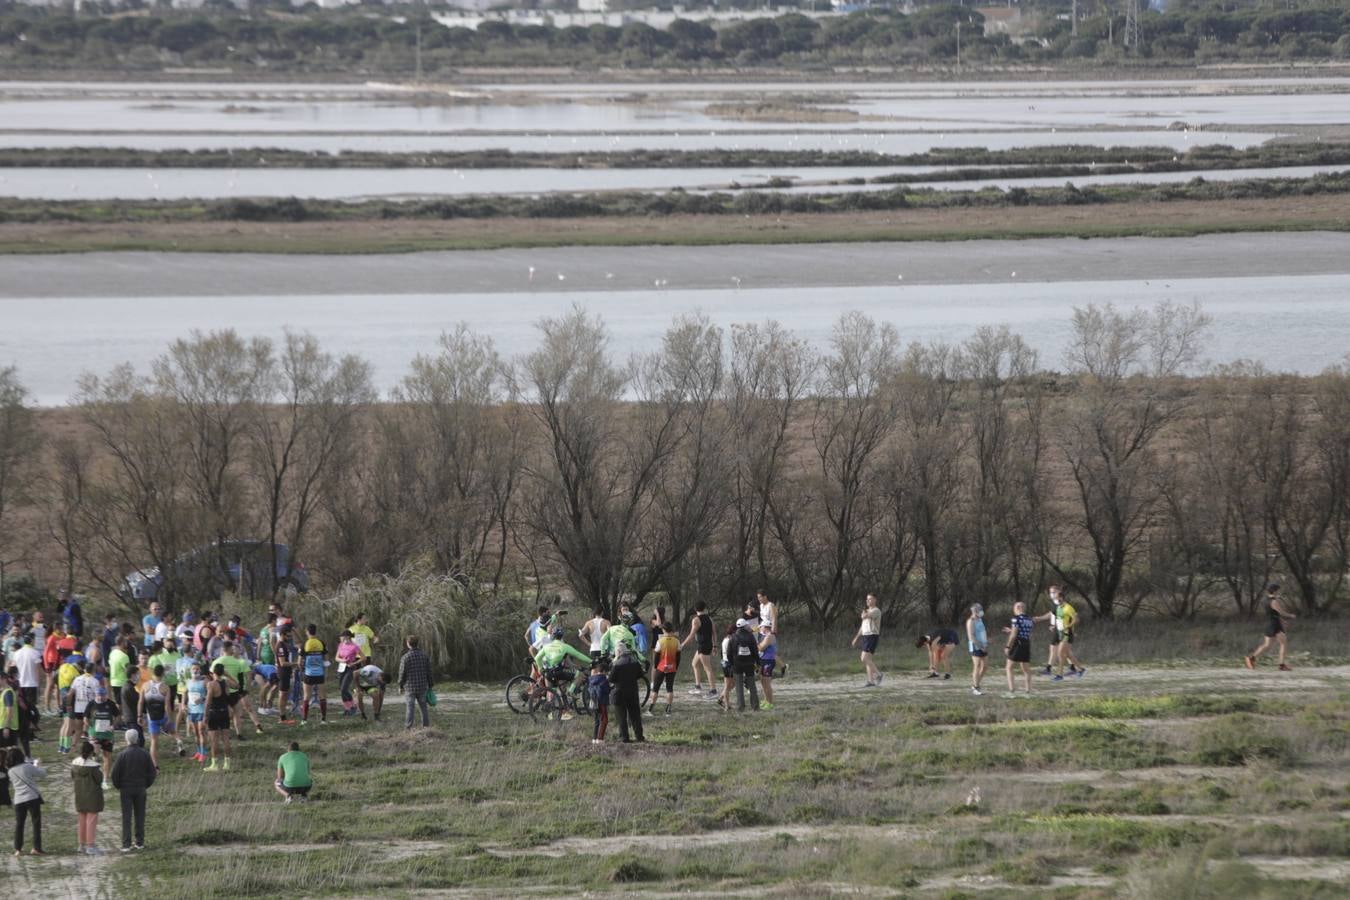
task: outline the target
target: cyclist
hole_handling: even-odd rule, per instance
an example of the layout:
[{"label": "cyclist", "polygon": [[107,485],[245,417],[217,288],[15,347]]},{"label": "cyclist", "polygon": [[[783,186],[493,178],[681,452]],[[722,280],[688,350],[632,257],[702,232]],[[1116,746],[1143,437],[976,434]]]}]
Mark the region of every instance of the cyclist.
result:
[{"label": "cyclist", "polygon": [[625,608],[621,613],[619,622],[611,625],[602,637],[601,648],[602,655],[616,657],[621,651],[621,647],[626,646],[634,653],[639,663],[645,667],[646,663],[646,657],[638,648],[638,639],[633,629],[636,622],[636,616],[632,611]]},{"label": "cyclist", "polygon": [[[548,684],[563,691],[573,683],[576,672],[566,665],[569,656],[588,668],[592,663],[590,657],[574,648],[564,640],[565,631],[561,625],[555,625],[549,633],[550,640],[537,650],[534,658],[535,665],[543,674]],[[573,718],[571,710],[563,709],[561,719],[566,720]]]}]

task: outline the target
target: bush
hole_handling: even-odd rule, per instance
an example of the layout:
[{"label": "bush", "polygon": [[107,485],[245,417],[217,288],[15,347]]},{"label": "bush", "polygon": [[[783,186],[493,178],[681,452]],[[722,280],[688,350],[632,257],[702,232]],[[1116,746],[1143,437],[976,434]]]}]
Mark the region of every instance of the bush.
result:
[{"label": "bush", "polygon": [[1244,766],[1251,760],[1262,759],[1269,760],[1281,765],[1291,765],[1296,761],[1294,752],[1288,740],[1282,736],[1269,733],[1269,726],[1249,714],[1235,714],[1222,717],[1201,731],[1197,738],[1196,762],[1202,765],[1223,766]]}]

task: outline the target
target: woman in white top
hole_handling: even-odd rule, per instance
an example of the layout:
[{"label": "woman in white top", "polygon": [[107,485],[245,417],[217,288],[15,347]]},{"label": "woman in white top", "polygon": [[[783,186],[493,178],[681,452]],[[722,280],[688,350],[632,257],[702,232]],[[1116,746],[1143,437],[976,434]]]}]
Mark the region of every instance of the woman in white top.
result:
[{"label": "woman in white top", "polygon": [[860,658],[865,668],[867,679],[865,686],[879,686],[884,676],[875,665],[873,657],[879,640],[882,614],[877,605],[876,595],[868,594],[866,598],[866,605],[861,614],[860,628],[852,640],[851,646],[861,646]]},{"label": "woman in white top", "polygon": [[598,659],[602,651],[602,640],[604,633],[610,628],[610,622],[604,618],[604,610],[598,606],[594,611],[593,617],[582,625],[578,632],[579,638],[589,643],[589,650],[592,660]]}]

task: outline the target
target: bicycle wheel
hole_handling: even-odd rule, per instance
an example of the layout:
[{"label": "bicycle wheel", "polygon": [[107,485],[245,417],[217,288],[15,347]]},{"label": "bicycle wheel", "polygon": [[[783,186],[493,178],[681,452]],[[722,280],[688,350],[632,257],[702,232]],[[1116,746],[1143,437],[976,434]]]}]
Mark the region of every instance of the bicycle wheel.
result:
[{"label": "bicycle wheel", "polygon": [[584,682],[573,689],[571,696],[573,707],[578,715],[590,715],[592,710],[590,693],[587,684]]},{"label": "bicycle wheel", "polygon": [[645,708],[651,691],[651,686],[649,678],[645,673],[640,676],[640,684],[639,688],[641,697],[640,702],[640,706]]},{"label": "bicycle wheel", "polygon": [[541,713],[547,718],[551,718],[554,712],[555,706],[554,693],[550,690],[536,695],[532,695],[529,700],[527,709],[532,718]]},{"label": "bicycle wheel", "polygon": [[518,675],[509,680],[506,686],[506,701],[509,708],[517,714],[523,714],[531,712],[530,705],[532,698],[532,693],[533,680],[527,675]]}]

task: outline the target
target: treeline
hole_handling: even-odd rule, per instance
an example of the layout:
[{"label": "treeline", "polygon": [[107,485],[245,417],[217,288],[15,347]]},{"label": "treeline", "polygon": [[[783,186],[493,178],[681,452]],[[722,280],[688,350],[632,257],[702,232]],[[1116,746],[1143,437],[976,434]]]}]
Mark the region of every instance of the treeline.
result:
[{"label": "treeline", "polygon": [[175,12],[157,8],[145,15],[77,15],[8,4],[0,18],[0,64],[12,68],[110,68],[147,71],[171,64],[318,72],[412,74],[420,63],[424,75],[448,75],[463,66],[686,67],[714,66],[949,65],[959,56],[964,64],[1038,64],[1091,59],[1116,62],[1132,57],[1164,62],[1350,57],[1350,9],[1313,0],[1292,0],[1276,10],[1237,0],[1209,5],[1189,4],[1167,13],[1145,12],[1139,22],[1139,45],[1127,47],[1122,6],[1085,3],[1076,35],[1067,19],[1067,3],[1028,4],[1023,12],[1035,21],[1016,41],[1006,33],[984,34],[982,14],[966,6],[942,3],[923,6],[910,15],[882,9],[819,20],[796,13],[717,26],[690,17],[661,30],[642,23],[561,27],[490,20],[475,28],[440,26],[419,7],[370,13],[358,10],[240,13],[230,8]]},{"label": "treeline", "polygon": [[516,359],[503,359],[490,339],[462,325],[442,335],[437,352],[416,358],[396,389],[378,403],[368,363],[356,356],[333,357],[308,335],[246,340],[228,330],[176,340],[143,374],[129,364],[82,378],[70,412],[38,413],[26,406],[16,371],[0,373],[0,553],[75,587],[114,590],[125,571],[158,565],[210,540],[245,536],[286,542],[324,589],[370,574],[438,576],[463,610],[505,608],[566,587],[580,603],[612,607],[620,598],[659,599],[680,614],[700,599],[727,606],[765,585],[794,615],[824,625],[849,618],[865,592],[876,592],[895,613],[952,621],[970,603],[1034,598],[1050,580],[1063,582],[1100,617],[1131,617],[1142,609],[1185,618],[1215,606],[1250,615],[1272,576],[1286,575],[1303,610],[1323,612],[1342,601],[1350,553],[1350,363],[1314,377],[1275,375],[1247,363],[1187,376],[1203,353],[1208,320],[1200,309],[1165,304],[1132,313],[1092,306],[1074,311],[1064,374],[1047,371],[1022,339],[1005,328],[982,327],[965,343],[904,344],[894,326],[852,312],[839,317],[827,346],[818,349],[774,322],[720,328],[701,317],[677,317],[655,351],[616,359],[604,323],[580,309],[539,321],[536,348]]}]

